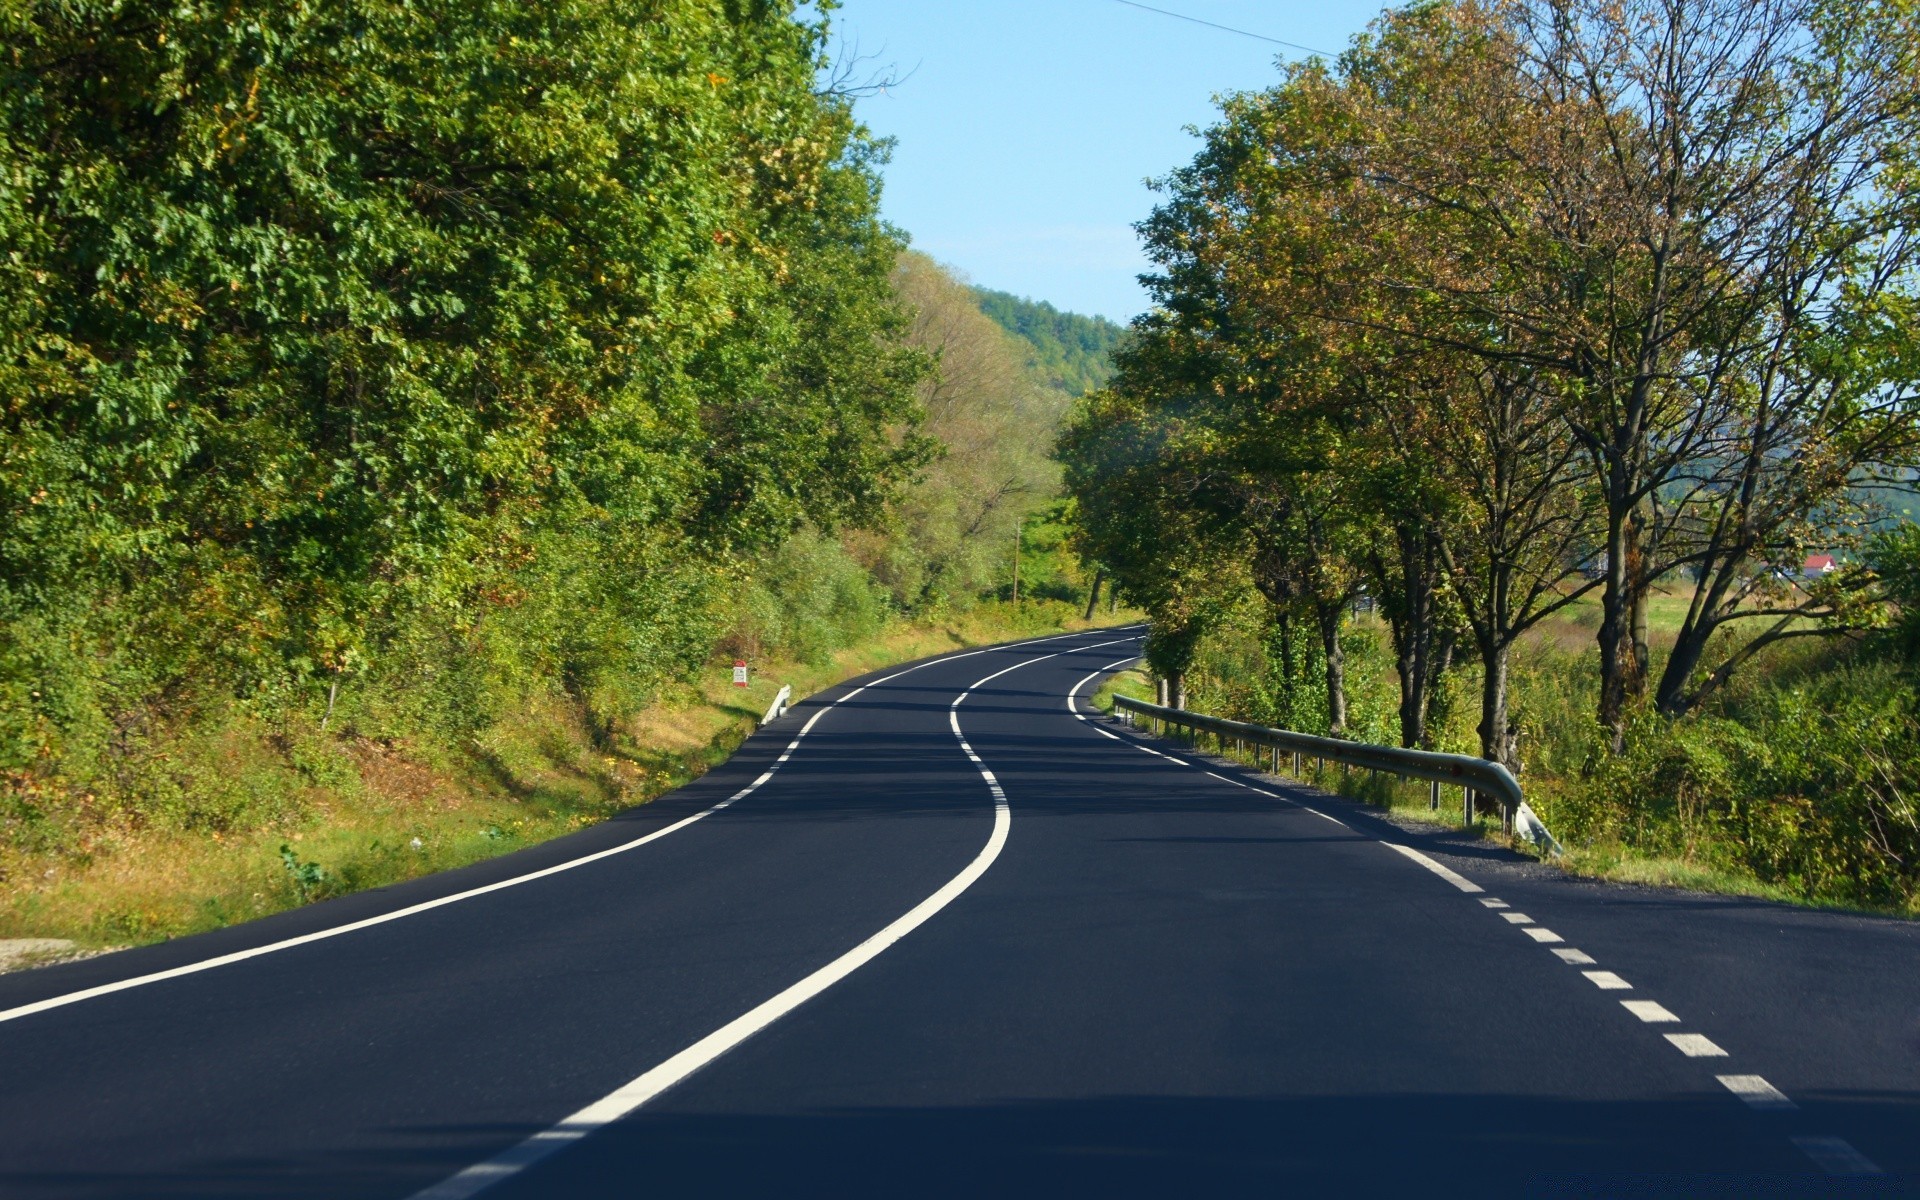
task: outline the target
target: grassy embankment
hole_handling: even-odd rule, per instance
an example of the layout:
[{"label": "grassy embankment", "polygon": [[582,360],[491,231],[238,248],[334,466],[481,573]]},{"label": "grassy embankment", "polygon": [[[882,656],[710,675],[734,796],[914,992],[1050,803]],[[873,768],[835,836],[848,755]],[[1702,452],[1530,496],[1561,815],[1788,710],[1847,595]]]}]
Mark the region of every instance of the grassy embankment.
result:
[{"label": "grassy embankment", "polygon": [[891,625],[878,636],[813,663],[774,660],[762,663],[750,687],[732,687],[729,663],[716,658],[695,682],[680,684],[615,728],[610,746],[597,744],[577,707],[556,696],[535,697],[465,750],[322,733],[318,728],[234,728],[199,753],[223,756],[217,768],[239,788],[298,789],[289,821],[253,829],[190,833],[119,822],[92,823],[58,851],[0,846],[0,938],[61,938],[88,948],[158,941],[241,921],[331,896],[389,884],[499,855],[579,828],[670,791],[725,760],[754,728],[781,684],[790,684],[797,700],[842,680],[884,666],[965,647],[1086,626],[1072,604],[1044,601],[1022,605],[990,604],[939,620]]},{"label": "grassy embankment", "polygon": [[[1920,914],[1920,898],[1901,838],[1911,836],[1913,780],[1920,772],[1913,681],[1872,642],[1812,640],[1775,646],[1761,653],[1699,712],[1675,723],[1647,713],[1633,723],[1627,755],[1608,754],[1592,718],[1597,687],[1593,640],[1599,617],[1597,602],[1577,604],[1533,630],[1515,651],[1512,707],[1521,727],[1522,781],[1529,800],[1569,850],[1560,867],[1583,876],[1914,916]],[[1428,785],[1355,771],[1351,776],[1323,775],[1319,784],[1407,819],[1461,825],[1459,792],[1448,788],[1439,812],[1430,812]],[[1355,723],[1385,742],[1388,713],[1371,711],[1391,700],[1393,685],[1382,629],[1364,619],[1356,624],[1374,651],[1349,655]],[[1444,750],[1476,752],[1478,669],[1470,659],[1454,671],[1435,714],[1436,743]],[[1244,641],[1204,653],[1191,683],[1197,709],[1232,715],[1248,706],[1244,695],[1199,671],[1210,661],[1244,675],[1252,653]],[[1656,675],[1685,612],[1686,598],[1677,592],[1656,596],[1650,607],[1650,646]],[[1116,681],[1128,694],[1150,695],[1144,676]],[[1479,834],[1498,837],[1498,825],[1482,820]]]}]

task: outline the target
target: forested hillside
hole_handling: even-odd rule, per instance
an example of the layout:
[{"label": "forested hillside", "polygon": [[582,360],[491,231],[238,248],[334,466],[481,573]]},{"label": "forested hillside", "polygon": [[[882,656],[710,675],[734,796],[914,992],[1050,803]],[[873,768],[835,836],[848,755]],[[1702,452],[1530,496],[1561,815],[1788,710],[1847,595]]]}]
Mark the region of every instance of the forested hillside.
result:
[{"label": "forested hillside", "polygon": [[1112,356],[1126,334],[1126,328],[1104,318],[1061,311],[1046,301],[1037,301],[990,289],[974,288],[980,310],[1025,343],[1031,364],[1047,385],[1075,397],[1105,384],[1113,374]]},{"label": "forested hillside", "polygon": [[[0,21],[0,757],[0,869],[16,914],[68,876],[150,857],[327,828],[378,808],[392,829],[454,777],[528,798],[525,819],[544,829],[566,815],[526,781],[550,758],[595,796],[582,818],[634,793],[639,714],[682,689],[716,653],[818,661],[903,617],[958,612],[1011,590],[1016,526],[1056,502],[1057,471],[1044,455],[1063,408],[996,327],[877,216],[882,155],[843,97],[817,91],[827,30],[793,3],[728,6],[700,0],[418,7],[349,0],[202,6],[7,6]],[[334,888],[408,872],[390,831],[320,871]],[[134,911],[102,913],[102,936],[135,937],[178,925]],[[312,894],[314,876],[289,850],[267,904]],[[1074,581],[1058,551],[1027,570]]]}]

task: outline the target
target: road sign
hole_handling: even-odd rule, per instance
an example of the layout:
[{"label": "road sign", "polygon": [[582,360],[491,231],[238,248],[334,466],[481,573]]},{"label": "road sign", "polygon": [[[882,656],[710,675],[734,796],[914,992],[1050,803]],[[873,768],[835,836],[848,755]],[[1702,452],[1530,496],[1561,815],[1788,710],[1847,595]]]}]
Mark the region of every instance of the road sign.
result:
[{"label": "road sign", "polygon": [[733,667],[733,682],[735,686],[746,688],[749,684],[749,671],[747,663],[743,660],[735,660]]}]

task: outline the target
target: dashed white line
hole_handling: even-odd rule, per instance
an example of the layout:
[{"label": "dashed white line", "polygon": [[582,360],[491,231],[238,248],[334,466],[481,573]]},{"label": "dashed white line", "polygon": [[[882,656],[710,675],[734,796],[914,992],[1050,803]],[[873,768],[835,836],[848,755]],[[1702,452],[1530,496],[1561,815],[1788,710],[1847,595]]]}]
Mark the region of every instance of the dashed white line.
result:
[{"label": "dashed white line", "polygon": [[1647,1023],[1671,1023],[1678,1022],[1679,1018],[1658,1002],[1647,1000],[1624,1000],[1620,1003],[1641,1021]]},{"label": "dashed white line", "polygon": [[1763,1076],[1747,1074],[1743,1075],[1720,1075],[1715,1077],[1721,1084],[1751,1107],[1759,1110],[1772,1111],[1788,1111],[1798,1108],[1787,1096],[1772,1085]]},{"label": "dashed white line", "polygon": [[1697,1033],[1669,1033],[1664,1035],[1666,1040],[1688,1057],[1692,1058],[1709,1057],[1728,1057],[1727,1052],[1705,1036]]},{"label": "dashed white line", "polygon": [[1790,1140],[1829,1175],[1840,1176],[1865,1176],[1882,1174],[1880,1168],[1845,1141],[1837,1137],[1819,1136],[1794,1136]]},{"label": "dashed white line", "polygon": [[[1879,1174],[1879,1168],[1842,1139],[1822,1136],[1796,1136],[1790,1140],[1827,1173],[1835,1176]],[[1798,1106],[1760,1075],[1716,1075],[1717,1081],[1753,1109],[1764,1111],[1795,1111]],[[1478,893],[1485,889],[1412,848],[1382,839],[1380,843],[1425,867],[1463,892]],[[1728,1057],[1727,1052],[1706,1036],[1698,1033],[1667,1033],[1664,1039],[1690,1058]],[[1623,1006],[1645,1024],[1677,1023],[1680,1019],[1658,1002],[1647,1000],[1621,1000]],[[1527,914],[1503,911],[1498,915],[1540,944],[1563,943],[1561,935],[1534,923]],[[1601,990],[1633,990],[1630,982],[1609,970],[1589,970],[1581,973]],[[1352,828],[1311,806],[1206,770],[1208,776],[1268,795],[1348,828]],[[1595,966],[1595,960],[1582,950],[1550,944],[1551,951],[1564,963],[1579,966]],[[1107,736],[1180,765],[1189,765],[1135,741],[1101,730]],[[1489,910],[1504,910],[1510,907],[1505,901],[1487,896],[1479,902]]]}]

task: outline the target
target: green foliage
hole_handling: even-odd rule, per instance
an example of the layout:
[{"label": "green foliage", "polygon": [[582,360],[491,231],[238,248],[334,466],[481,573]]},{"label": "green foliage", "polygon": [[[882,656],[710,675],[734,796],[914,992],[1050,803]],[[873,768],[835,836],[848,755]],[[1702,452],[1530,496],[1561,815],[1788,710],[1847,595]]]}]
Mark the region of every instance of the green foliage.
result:
[{"label": "green foliage", "polygon": [[1674,722],[1644,716],[1631,728],[1626,754],[1596,756],[1591,774],[1574,778],[1544,809],[1557,834],[1571,845],[1619,844],[1645,855],[1679,858],[1750,876],[1801,897],[1877,907],[1910,908],[1920,901],[1920,826],[1914,801],[1920,778],[1920,699],[1910,678],[1887,665],[1851,656],[1838,666],[1796,678],[1797,671],[1755,689],[1723,713]]},{"label": "green foliage", "polygon": [[358,735],[464,744],[540,692],[570,696],[602,731],[710,653],[750,563],[771,558],[781,590],[831,602],[819,617],[836,632],[783,628],[776,637],[807,653],[874,627],[876,606],[836,565],[802,588],[816,529],[878,524],[934,448],[915,428],[925,357],[910,347],[891,275],[903,240],[878,217],[881,150],[839,99],[814,92],[826,28],[788,1],[742,6],[687,0],[417,6],[377,0],[217,4],[87,3],[6,5],[0,68],[0,763],[11,808],[29,825],[48,809],[86,809],[156,826],[207,831],[293,819],[300,789],[282,779],[197,767],[198,751],[231,767],[238,742],[311,721]]},{"label": "green foliage", "polygon": [[1127,334],[1124,327],[1104,318],[1059,311],[1051,304],[989,289],[974,288],[980,311],[1026,344],[1028,364],[1046,386],[1076,396],[1106,385],[1113,373],[1112,355]]},{"label": "green foliage", "polygon": [[903,609],[964,607],[983,595],[1010,595],[1016,533],[1058,499],[1060,470],[1047,454],[1068,402],[1064,394],[1042,385],[1025,365],[1017,342],[978,310],[971,291],[924,255],[902,255],[894,278],[901,297],[913,310],[908,340],[933,361],[933,371],[919,388],[925,432],[941,446],[938,457],[924,468],[910,493],[896,506],[888,537],[870,540],[861,553]]},{"label": "green foliage", "polygon": [[297,892],[301,901],[305,902],[316,899],[329,882],[329,873],[318,862],[301,860],[285,842],[279,848],[279,857],[288,881]]},{"label": "green foliage", "polygon": [[814,664],[823,663],[837,650],[875,636],[893,613],[888,595],[838,542],[813,531],[804,531],[771,554],[746,587],[727,649],[751,660],[774,652]]}]

